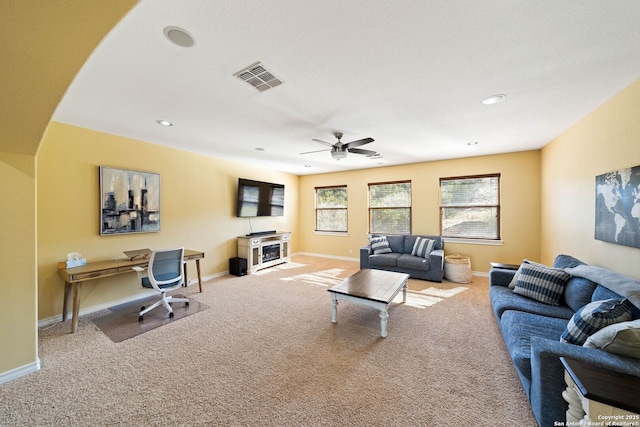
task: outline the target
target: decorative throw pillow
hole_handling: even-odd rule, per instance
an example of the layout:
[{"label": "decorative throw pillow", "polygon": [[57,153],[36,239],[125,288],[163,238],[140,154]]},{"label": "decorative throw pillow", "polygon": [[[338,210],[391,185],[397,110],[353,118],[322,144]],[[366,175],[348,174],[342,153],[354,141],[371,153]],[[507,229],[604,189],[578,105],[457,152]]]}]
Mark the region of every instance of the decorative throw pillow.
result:
[{"label": "decorative throw pillow", "polygon": [[583,345],[585,347],[600,349],[612,353],[635,358],[640,359],[640,319],[618,323],[607,326],[589,337]]},{"label": "decorative throw pillow", "polygon": [[592,302],[586,305],[577,311],[570,320],[559,341],[580,345],[583,345],[590,336],[607,326],[617,323],[628,321],[632,319],[631,308],[632,305],[629,300],[620,298]]},{"label": "decorative throw pillow", "polygon": [[412,250],[411,255],[420,257],[427,258],[433,249],[435,242],[434,240],[421,237],[417,237]]},{"label": "decorative throw pillow", "polygon": [[370,242],[373,254],[379,254],[388,253],[392,252],[388,242],[386,236],[378,236],[370,238]]},{"label": "decorative throw pillow", "polygon": [[547,266],[531,261],[524,259],[521,264],[520,266],[514,275],[509,285],[507,286],[511,289],[514,289],[517,281],[520,275],[522,267],[525,264],[530,264],[539,265],[537,266],[548,268]]},{"label": "decorative throw pillow", "polygon": [[513,293],[525,296],[549,305],[558,306],[565,285],[571,276],[560,269],[556,269],[531,263],[522,263]]}]

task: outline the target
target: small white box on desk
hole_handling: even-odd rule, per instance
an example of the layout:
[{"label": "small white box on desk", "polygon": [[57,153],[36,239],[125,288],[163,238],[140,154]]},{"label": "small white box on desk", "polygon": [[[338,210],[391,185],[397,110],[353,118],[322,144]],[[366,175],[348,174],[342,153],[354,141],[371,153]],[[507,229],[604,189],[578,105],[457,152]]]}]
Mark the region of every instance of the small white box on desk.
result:
[{"label": "small white box on desk", "polygon": [[86,258],[79,258],[81,259],[77,259],[59,262],[59,267],[60,269],[77,267],[86,265]]}]

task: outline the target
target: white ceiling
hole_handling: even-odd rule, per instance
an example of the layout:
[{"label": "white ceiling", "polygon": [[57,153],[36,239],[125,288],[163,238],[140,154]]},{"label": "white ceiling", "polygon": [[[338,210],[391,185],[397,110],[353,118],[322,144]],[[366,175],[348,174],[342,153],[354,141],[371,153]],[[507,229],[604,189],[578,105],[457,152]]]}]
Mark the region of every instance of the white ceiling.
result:
[{"label": "white ceiling", "polygon": [[[210,1],[142,0],[103,40],[72,83],[52,119],[56,121],[299,175],[538,149],[640,77],[640,0],[562,0],[382,0],[274,0]],[[380,152],[381,160],[353,154],[337,162],[326,152],[302,155],[298,153],[325,148],[311,138],[334,142],[334,131],[344,132],[343,143],[371,136],[376,142],[360,147]],[[234,77],[235,73],[258,61],[286,83],[262,93]],[[167,25],[183,28],[195,37],[196,45],[187,49],[171,43],[162,32]],[[502,103],[487,106],[481,100],[496,93],[508,95]],[[173,122],[173,127],[162,127],[155,122],[161,118]]]}]

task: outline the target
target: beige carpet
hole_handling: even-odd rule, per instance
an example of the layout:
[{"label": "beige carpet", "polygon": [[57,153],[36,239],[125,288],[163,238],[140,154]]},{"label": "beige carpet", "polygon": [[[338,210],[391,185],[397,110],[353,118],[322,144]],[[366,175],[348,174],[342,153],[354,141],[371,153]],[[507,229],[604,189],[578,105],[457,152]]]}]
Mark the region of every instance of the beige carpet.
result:
[{"label": "beige carpet", "polygon": [[205,283],[202,295],[191,285],[188,294],[211,308],[116,344],[96,327],[90,316],[82,316],[77,334],[68,334],[69,324],[60,324],[40,332],[41,371],[0,386],[0,425],[15,426],[109,425],[250,426],[535,426],[534,419],[489,307],[487,278],[474,278],[473,284],[434,283],[410,279],[411,304],[395,304],[389,309],[388,338],[380,338],[378,311],[341,301],[337,324],[332,324],[328,285],[357,271],[358,263],[306,256],[294,256],[295,268],[275,269],[262,274],[242,277],[228,276]]},{"label": "beige carpet", "polygon": [[[178,303],[172,304],[172,309],[175,317],[170,318],[166,309],[162,306],[157,307],[144,315],[143,321],[139,321],[139,313],[142,306],[148,307],[160,299],[160,293],[159,295],[112,307],[106,310],[101,311],[91,316],[93,323],[106,335],[114,342],[120,342],[162,326],[176,321],[201,311],[209,307],[196,299],[192,299],[187,307],[184,303]],[[176,297],[184,297],[180,292],[170,294]]]}]

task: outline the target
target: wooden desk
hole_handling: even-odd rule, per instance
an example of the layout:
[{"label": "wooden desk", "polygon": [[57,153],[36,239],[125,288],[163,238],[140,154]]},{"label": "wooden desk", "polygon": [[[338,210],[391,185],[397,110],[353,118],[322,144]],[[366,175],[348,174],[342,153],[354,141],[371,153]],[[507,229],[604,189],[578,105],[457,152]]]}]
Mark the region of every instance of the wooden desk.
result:
[{"label": "wooden desk", "polygon": [[[65,280],[65,285],[63,306],[62,321],[66,321],[67,317],[69,296],[73,293],[72,327],[70,332],[75,333],[77,329],[80,303],[79,292],[82,282],[89,280],[94,280],[115,275],[133,272],[133,267],[147,267],[149,259],[138,259],[132,261],[128,259],[114,260],[89,263],[83,266],[57,270],[60,276]],[[185,249],[184,256],[184,261],[195,260],[197,272],[199,291],[202,292],[202,285],[200,265],[199,261],[204,257],[204,252]],[[184,264],[185,286],[188,279],[187,270],[187,263]]]}]

